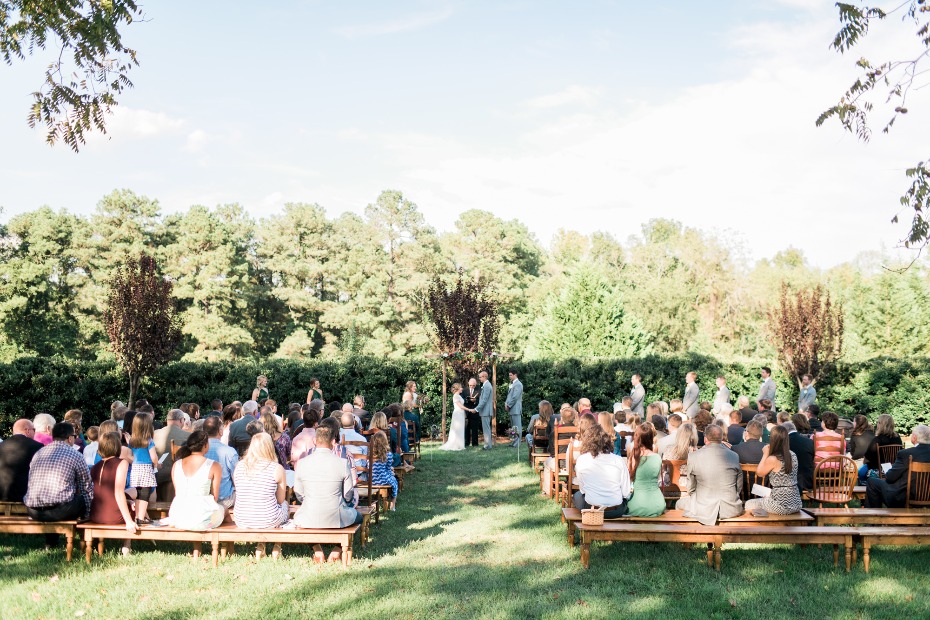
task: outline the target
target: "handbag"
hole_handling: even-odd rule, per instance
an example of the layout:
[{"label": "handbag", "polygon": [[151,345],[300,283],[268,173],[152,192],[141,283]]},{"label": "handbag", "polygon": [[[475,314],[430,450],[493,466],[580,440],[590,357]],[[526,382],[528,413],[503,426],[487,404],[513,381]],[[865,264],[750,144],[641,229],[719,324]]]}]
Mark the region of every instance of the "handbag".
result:
[{"label": "handbag", "polygon": [[585,525],[593,525],[595,526],[604,524],[604,515],[605,513],[603,507],[595,506],[591,506],[591,508],[581,510],[581,515],[582,517],[581,522]]}]

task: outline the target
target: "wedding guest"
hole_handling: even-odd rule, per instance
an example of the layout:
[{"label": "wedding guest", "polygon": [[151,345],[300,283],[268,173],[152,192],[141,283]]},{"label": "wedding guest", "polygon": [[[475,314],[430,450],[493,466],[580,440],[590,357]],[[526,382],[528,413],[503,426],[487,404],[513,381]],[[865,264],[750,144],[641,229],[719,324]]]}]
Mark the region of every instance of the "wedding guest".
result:
[{"label": "wedding guest", "polygon": [[838,424],[838,417],[834,412],[826,411],[822,416],[822,423],[824,430],[814,433],[813,438],[815,449],[815,465],[830,456],[841,455],[846,452],[845,441],[844,435],[836,431]]},{"label": "wedding guest", "polygon": [[790,449],[788,430],[778,425],[771,432],[770,443],[763,447],[762,457],[756,472],[759,478],[769,475],[769,486],[771,493],[766,497],[759,499],[749,499],[744,508],[748,511],[762,509],[769,513],[782,515],[800,512],[803,505],[798,485],[798,458]]},{"label": "wedding guest", "polygon": [[810,438],[812,431],[807,415],[803,413],[798,413],[791,416],[791,423],[796,427],[796,432],[806,437]]},{"label": "wedding guest", "polygon": [[757,414],[757,410],[750,408],[750,399],[746,396],[740,396],[737,400],[737,410],[740,410],[741,418],[740,425],[745,426]]},{"label": "wedding guest", "polygon": [[798,463],[798,471],[797,475],[799,491],[812,489],[814,462],[814,446],[813,441],[796,430],[795,422],[785,422],[782,426],[789,432],[789,448],[796,455]]},{"label": "wedding guest", "polygon": [[607,433],[597,424],[591,424],[582,434],[579,448],[581,453],[574,467],[578,480],[579,491],[574,493],[572,499],[574,506],[579,509],[586,509],[595,506],[603,507],[605,511],[604,518],[611,519],[620,517],[627,513],[627,499],[631,493],[631,486],[628,469],[623,458],[613,453],[613,446]]},{"label": "wedding guest", "polygon": [[705,445],[704,435],[707,427],[712,423],[713,419],[711,415],[706,411],[700,410],[691,420],[697,430],[698,436],[698,447],[701,447]]},{"label": "wedding guest", "polygon": [[[222,421],[218,418],[211,416],[204,423],[203,430],[208,438],[208,448],[205,457],[217,463],[220,469],[220,484],[216,499],[219,504],[228,510],[235,504],[235,488],[232,479],[232,474],[239,460],[238,452],[233,448],[224,444],[219,440],[222,433]],[[176,480],[173,472],[172,479]]]},{"label": "wedding guest", "polygon": [[546,431],[546,437],[534,441],[534,431],[539,430],[548,429],[553,415],[553,407],[549,401],[544,400],[539,402],[538,407],[538,413],[531,417],[528,427],[527,442],[531,447],[536,447],[548,449],[548,431]]},{"label": "wedding guest", "polygon": [[77,437],[75,445],[78,450],[82,452],[86,446],[86,442],[83,433],[82,425],[83,415],[82,411],[78,409],[72,409],[67,411],[63,417],[63,421],[71,423],[74,426]]},{"label": "wedding guest", "polygon": [[[137,532],[136,520],[130,510],[125,491],[129,463],[120,457],[121,451],[121,440],[119,432],[108,432],[99,439],[97,452],[102,459],[90,469],[90,474],[94,489],[89,516],[90,522],[111,525],[124,525],[128,533],[133,534]],[[121,550],[123,555],[128,555],[131,548],[131,539],[125,539]]]},{"label": "wedding guest", "polygon": [[863,459],[870,444],[875,437],[875,433],[872,428],[866,416],[859,414],[854,417],[853,424],[853,428],[849,442],[849,450],[851,457],[855,460],[859,460]]},{"label": "wedding guest", "polygon": [[650,420],[655,430],[653,450],[658,450],[658,443],[667,436],[665,418],[657,414],[651,416]]},{"label": "wedding guest", "polygon": [[820,418],[820,410],[819,405],[813,404],[808,406],[807,410],[804,412],[808,419],[809,425],[813,433],[819,432],[823,430]]},{"label": "wedding guest", "polygon": [[322,407],[322,401],[314,401],[307,405],[303,405],[302,424],[300,432],[294,436],[291,446],[291,463],[295,467],[299,460],[308,454],[315,445],[315,436],[316,428],[320,420],[320,410],[315,407],[314,403],[318,403]]},{"label": "wedding guest", "polygon": [[910,463],[930,463],[930,427],[920,424],[914,427],[910,440],[914,447],[900,450],[892,467],[885,474],[884,479],[878,478],[869,478],[867,482],[865,507],[879,508],[886,506],[891,508],[904,507],[907,499],[908,483]]},{"label": "wedding guest", "polygon": [[676,413],[669,416],[668,421],[669,431],[667,436],[658,441],[657,451],[663,459],[669,458],[665,456],[667,451],[676,441],[678,431],[682,424],[682,417]]},{"label": "wedding guest", "polygon": [[184,445],[190,433],[182,428],[183,424],[183,412],[178,409],[171,409],[166,416],[166,426],[154,432],[154,440],[157,458],[161,459],[164,455],[164,460],[156,473],[157,493],[160,501],[171,501],[174,493],[173,485],[171,481],[171,473],[173,465],[173,460],[171,454],[171,441],[177,446]]},{"label": "wedding guest", "polygon": [[631,448],[628,452],[628,465],[630,477],[633,481],[634,491],[627,504],[629,516],[652,517],[661,515],[665,510],[666,501],[658,485],[658,480],[661,469],[661,458],[651,450],[654,443],[654,429],[652,423],[646,422],[637,426]]},{"label": "wedding guest", "polygon": [[730,423],[727,429],[727,441],[731,446],[735,446],[739,444],[743,441],[744,433],[744,428],[740,425],[742,417],[740,412],[737,410],[730,411],[729,418]]},{"label": "wedding guest", "polygon": [[739,497],[743,481],[742,471],[739,464],[739,457],[733,452],[722,445],[724,429],[711,424],[705,430],[705,447],[692,453],[688,457],[689,496],[678,500],[676,508],[683,510],[685,516],[694,518],[704,525],[714,525],[718,519],[724,519],[740,516],[743,512],[743,505]]},{"label": "wedding guest", "polygon": [[[226,509],[217,501],[221,492],[223,474],[221,465],[208,456],[213,441],[222,446],[218,440],[220,419],[215,416],[209,416],[204,424],[205,429],[191,433],[184,445],[178,449],[172,471],[172,479],[175,489],[175,496],[169,508],[168,523],[178,529],[197,531],[215,528],[223,522]],[[227,446],[222,447],[229,451],[236,452]],[[210,432],[214,432],[214,438],[209,437]],[[217,424],[211,425],[214,420]]]},{"label": "wedding guest", "polygon": [[386,435],[383,431],[378,431],[371,437],[370,448],[370,457],[372,461],[372,484],[379,485],[391,486],[390,497],[391,501],[390,506],[391,511],[395,509],[398,490],[398,482],[393,470],[392,460],[389,449],[389,442]]},{"label": "wedding guest", "polygon": [[34,423],[27,419],[18,419],[13,426],[13,435],[0,444],[0,501],[9,502],[22,502],[27,490],[30,465],[33,457],[44,445],[34,440],[35,430]]},{"label": "wedding guest", "polygon": [[747,424],[744,434],[744,441],[731,447],[732,451],[738,455],[740,464],[759,464],[763,457],[764,451],[764,445],[761,440],[763,428],[762,424],[758,420],[753,420]]},{"label": "wedding guest", "polygon": [[56,423],[54,417],[46,413],[39,413],[34,418],[33,423],[35,430],[34,440],[45,446],[49,445],[53,442],[52,430]]},{"label": "wedding guest", "polygon": [[903,446],[902,440],[895,430],[895,425],[893,417],[887,414],[881,414],[876,421],[875,437],[869,445],[864,456],[864,462],[859,472],[859,480],[863,481],[871,477],[878,477],[881,465],[881,460],[878,453],[878,446],[896,445]]},{"label": "wedding guest", "polygon": [[288,434],[283,432],[280,426],[277,416],[266,407],[261,408],[260,419],[265,433],[271,437],[277,457],[277,462],[286,470],[291,469],[290,462],[291,455],[292,441]]},{"label": "wedding guest", "polygon": [[[233,515],[235,523],[240,528],[276,528],[288,521],[289,511],[286,501],[286,481],[285,470],[279,461],[279,455],[269,433],[262,432],[253,436],[245,456],[236,466],[233,478],[236,490],[236,497]],[[260,542],[256,549],[256,559],[265,554],[265,544]],[[280,543],[275,543],[272,552],[273,557],[277,558],[281,551]]]}]

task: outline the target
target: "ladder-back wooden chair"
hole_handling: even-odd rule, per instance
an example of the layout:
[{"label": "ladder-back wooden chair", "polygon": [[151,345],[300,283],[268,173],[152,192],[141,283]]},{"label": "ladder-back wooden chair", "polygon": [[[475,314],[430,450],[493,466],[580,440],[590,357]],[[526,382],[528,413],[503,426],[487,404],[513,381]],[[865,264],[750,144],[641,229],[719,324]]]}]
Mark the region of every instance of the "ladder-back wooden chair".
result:
[{"label": "ladder-back wooden chair", "polygon": [[620,443],[621,449],[620,455],[626,458],[627,454],[627,449],[632,443],[634,435],[634,432],[628,431],[621,431],[616,434],[622,439]]},{"label": "ladder-back wooden chair", "polygon": [[844,456],[846,451],[845,438],[841,433],[839,436],[825,436],[816,433],[813,437],[815,454],[814,461],[815,468],[821,462],[829,458],[840,456]]},{"label": "ladder-back wooden chair", "polygon": [[683,459],[681,460],[663,460],[660,472],[660,488],[667,503],[671,502],[672,504],[679,499],[687,495],[687,491],[680,486],[681,469],[688,461]]},{"label": "ladder-back wooden chair", "polygon": [[576,426],[569,426],[555,425],[553,433],[553,467],[549,473],[550,477],[549,497],[554,499],[558,498],[560,476],[567,476],[567,453],[568,447],[574,439],[577,434],[578,430]]},{"label": "ladder-back wooden chair", "polygon": [[904,447],[900,444],[893,444],[889,445],[877,445],[876,447],[879,464],[878,472],[880,478],[884,478],[885,474],[881,466],[884,463],[888,463],[893,465],[897,457],[898,452]]},{"label": "ladder-back wooden chair", "polygon": [[537,427],[532,428],[532,449],[528,450],[528,459],[530,464],[535,466],[534,461],[534,457],[540,455],[548,455],[549,441],[546,426]]},{"label": "ladder-back wooden chair", "polygon": [[906,508],[917,507],[921,507],[925,508],[930,507],[930,463],[913,462],[913,457],[910,457],[909,464],[907,485]]},{"label": "ladder-back wooden chair", "polygon": [[834,456],[824,459],[814,467],[813,489],[805,494],[812,501],[818,503],[821,508],[825,504],[840,504],[847,508],[849,503],[853,498],[853,491],[858,478],[858,472],[853,460],[844,456]]},{"label": "ladder-back wooden chair", "polygon": [[357,489],[359,500],[357,509],[361,512],[366,510],[369,516],[363,520],[361,537],[363,547],[369,538],[371,521],[378,522],[381,512],[380,493],[372,482],[372,461],[368,459],[364,461],[354,460],[354,469],[358,480]]},{"label": "ladder-back wooden chair", "polygon": [[743,484],[741,494],[741,498],[744,502],[752,498],[751,488],[754,484],[758,484],[764,486],[768,485],[768,476],[758,477],[756,473],[759,464],[741,464],[741,468],[743,476]]},{"label": "ladder-back wooden chair", "polygon": [[412,453],[419,457],[421,453],[420,441],[417,437],[416,428],[416,424],[410,420],[405,420],[408,432],[408,443]]}]

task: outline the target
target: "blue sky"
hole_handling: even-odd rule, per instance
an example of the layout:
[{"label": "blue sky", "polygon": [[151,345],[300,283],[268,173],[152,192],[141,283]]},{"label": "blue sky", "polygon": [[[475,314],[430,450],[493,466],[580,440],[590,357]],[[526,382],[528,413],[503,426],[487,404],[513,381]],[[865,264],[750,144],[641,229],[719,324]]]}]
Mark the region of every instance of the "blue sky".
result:
[{"label": "blue sky", "polygon": [[[130,26],[125,35],[142,62],[131,74],[136,87],[122,98],[106,137],[94,136],[78,156],[63,146],[49,148],[24,122],[31,91],[41,82],[42,57],[0,69],[0,194],[4,218],[45,205],[89,214],[101,196],[122,186],[158,199],[167,213],[193,205],[240,202],[256,217],[275,212],[288,201],[318,202],[333,216],[347,210],[360,211],[385,188],[401,189],[439,230],[450,230],[459,212],[476,207],[525,222],[545,245],[557,229],[606,230],[622,240],[652,217],[669,217],[708,230],[757,259],[789,246],[800,247],[816,265],[831,266],[864,251],[894,246],[904,229],[889,224],[904,186],[903,169],[926,155],[930,121],[919,109],[922,91],[912,103],[913,114],[890,135],[863,146],[834,125],[816,130],[814,120],[854,78],[853,56],[843,58],[827,48],[838,24],[832,3],[809,0],[740,1],[695,3],[597,2],[164,2],[145,5],[148,21]],[[901,29],[875,33],[875,46],[880,52],[900,44]]]}]

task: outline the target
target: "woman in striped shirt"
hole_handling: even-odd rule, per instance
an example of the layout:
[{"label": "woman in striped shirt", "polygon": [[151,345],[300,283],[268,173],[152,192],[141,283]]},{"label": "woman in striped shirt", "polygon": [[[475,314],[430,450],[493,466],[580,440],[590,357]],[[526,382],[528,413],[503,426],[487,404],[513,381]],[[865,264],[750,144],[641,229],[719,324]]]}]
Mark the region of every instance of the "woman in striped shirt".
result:
[{"label": "woman in striped shirt", "polygon": [[371,437],[369,447],[369,454],[372,460],[372,484],[378,485],[391,486],[391,510],[394,510],[398,491],[398,482],[394,473],[391,458],[389,442],[386,435],[383,431],[378,431]]},{"label": "woman in striped shirt", "polygon": [[[236,491],[236,499],[233,511],[233,517],[237,526],[243,528],[276,528],[285,523],[289,515],[288,506],[285,500],[286,490],[286,479],[284,469],[278,462],[274,444],[269,434],[262,432],[253,436],[245,457],[237,465],[233,475],[233,479]],[[262,542],[256,549],[256,559],[265,554],[265,546]],[[280,554],[280,544],[275,544],[271,553],[276,559]]]}]

